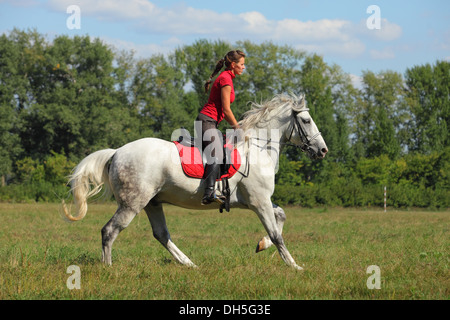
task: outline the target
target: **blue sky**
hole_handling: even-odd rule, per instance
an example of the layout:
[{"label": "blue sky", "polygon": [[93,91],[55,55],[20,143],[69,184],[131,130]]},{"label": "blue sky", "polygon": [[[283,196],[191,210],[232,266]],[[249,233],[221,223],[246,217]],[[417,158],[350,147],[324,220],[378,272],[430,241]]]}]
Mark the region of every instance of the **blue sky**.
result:
[{"label": "blue sky", "polygon": [[[250,40],[256,43],[268,41],[320,54],[330,64],[336,63],[346,72],[358,78],[363,70],[379,71],[392,70],[402,73],[409,67],[442,60],[450,61],[450,0],[432,0],[426,1],[406,0],[342,0],[338,1],[324,0],[269,1],[261,0],[223,1],[201,0],[184,1],[172,0],[17,0],[0,0],[0,33],[6,33],[16,27],[20,29],[35,28],[50,39],[58,35],[88,35],[101,38],[105,42],[119,49],[135,50],[138,57],[147,57],[155,53],[169,53],[175,48],[193,42],[198,39],[223,40],[233,43],[239,40]],[[66,22],[70,15],[66,11],[71,4],[80,7],[80,29],[68,29]],[[366,22],[374,12],[366,12],[369,5],[376,5],[380,11],[380,29],[368,29]]]}]

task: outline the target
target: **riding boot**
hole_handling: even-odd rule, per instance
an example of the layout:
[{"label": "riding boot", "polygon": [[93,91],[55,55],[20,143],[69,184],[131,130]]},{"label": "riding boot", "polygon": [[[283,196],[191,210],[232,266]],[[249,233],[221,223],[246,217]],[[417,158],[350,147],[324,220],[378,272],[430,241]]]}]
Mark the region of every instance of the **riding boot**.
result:
[{"label": "riding boot", "polygon": [[205,170],[205,192],[202,200],[202,204],[208,204],[214,201],[218,201],[216,196],[215,193],[215,186],[216,180],[218,177],[220,169],[220,164],[214,163],[210,164],[207,164]]}]

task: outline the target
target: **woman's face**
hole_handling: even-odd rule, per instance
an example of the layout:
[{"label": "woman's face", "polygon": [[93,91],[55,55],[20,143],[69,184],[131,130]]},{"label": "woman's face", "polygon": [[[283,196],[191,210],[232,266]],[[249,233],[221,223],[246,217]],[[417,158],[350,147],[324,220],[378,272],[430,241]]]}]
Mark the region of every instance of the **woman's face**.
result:
[{"label": "woman's face", "polygon": [[245,68],[245,58],[243,57],[236,63],[237,62],[232,62],[231,69],[235,75],[241,75],[243,72]]}]

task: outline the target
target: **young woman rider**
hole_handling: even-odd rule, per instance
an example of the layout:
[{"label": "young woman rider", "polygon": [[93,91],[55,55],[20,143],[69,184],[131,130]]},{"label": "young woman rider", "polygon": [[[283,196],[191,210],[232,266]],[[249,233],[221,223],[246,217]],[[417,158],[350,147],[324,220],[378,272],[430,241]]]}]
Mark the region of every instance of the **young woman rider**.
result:
[{"label": "young woman rider", "polygon": [[223,59],[219,60],[213,73],[205,85],[205,92],[208,92],[213,77],[222,70],[225,64],[225,70],[217,77],[212,86],[208,101],[201,110],[197,118],[202,123],[201,130],[202,144],[203,152],[206,153],[207,161],[204,177],[205,181],[205,192],[202,200],[202,204],[208,204],[215,201],[215,194],[214,190],[215,182],[218,176],[222,160],[219,155],[223,147],[222,140],[222,136],[218,129],[218,125],[224,118],[234,129],[238,129],[239,125],[231,109],[231,105],[235,99],[233,80],[237,75],[241,75],[245,68],[245,55],[242,51],[236,50],[227,53]]}]

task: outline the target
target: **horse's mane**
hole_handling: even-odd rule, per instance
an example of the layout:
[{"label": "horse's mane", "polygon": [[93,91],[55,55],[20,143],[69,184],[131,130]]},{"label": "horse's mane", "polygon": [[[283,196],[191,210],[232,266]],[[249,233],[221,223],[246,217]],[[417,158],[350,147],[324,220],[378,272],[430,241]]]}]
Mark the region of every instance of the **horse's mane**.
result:
[{"label": "horse's mane", "polygon": [[261,105],[254,102],[251,103],[251,109],[243,114],[243,119],[239,123],[241,127],[244,131],[250,129],[257,127],[262,121],[266,120],[268,114],[272,111],[277,109],[282,108],[289,104],[294,111],[300,111],[306,107],[306,103],[305,98],[303,94],[297,96],[292,93],[289,94],[280,94],[276,95],[270,100],[265,101]]}]

